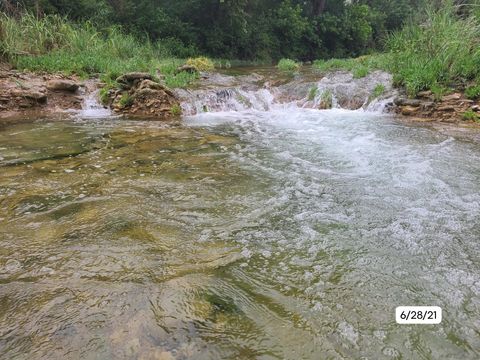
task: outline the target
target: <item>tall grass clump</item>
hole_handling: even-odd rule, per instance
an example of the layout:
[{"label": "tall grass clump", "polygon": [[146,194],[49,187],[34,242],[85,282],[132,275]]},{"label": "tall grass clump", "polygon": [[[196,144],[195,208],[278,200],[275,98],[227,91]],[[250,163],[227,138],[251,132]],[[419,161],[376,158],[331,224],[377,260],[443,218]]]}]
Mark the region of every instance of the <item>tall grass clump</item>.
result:
[{"label": "tall grass clump", "polygon": [[298,70],[301,66],[302,65],[298,63],[293,60],[284,58],[280,60],[277,66],[278,69],[282,71],[289,71],[289,72]]},{"label": "tall grass clump", "polygon": [[0,55],[18,69],[34,71],[61,72],[68,74],[76,74],[83,77],[95,75],[100,75],[103,81],[108,83],[124,73],[132,71],[139,71],[150,72],[153,76],[159,71],[164,75],[166,83],[179,87],[185,86],[195,79],[195,75],[175,74],[175,70],[183,61],[171,58],[162,44],[154,44],[147,40],[140,40],[131,34],[126,34],[118,27],[111,27],[101,32],[89,22],[78,24],[71,23],[66,18],[56,15],[51,15],[38,18],[28,12],[16,19],[0,12]]},{"label": "tall grass clump", "polygon": [[410,96],[415,96],[419,91],[460,86],[476,79],[480,79],[480,19],[473,15],[458,16],[456,7],[448,1],[439,10],[428,9],[426,20],[418,24],[413,22],[409,23],[401,30],[390,35],[386,41],[386,47],[392,56],[388,68],[393,73],[396,84],[404,86]]},{"label": "tall grass clump", "polygon": [[314,67],[321,72],[338,71],[340,70],[349,71],[353,73],[354,78],[361,78],[366,76],[374,70],[388,70],[389,54],[375,54],[373,55],[368,55],[357,58],[338,59],[320,60],[316,60],[314,63]]}]

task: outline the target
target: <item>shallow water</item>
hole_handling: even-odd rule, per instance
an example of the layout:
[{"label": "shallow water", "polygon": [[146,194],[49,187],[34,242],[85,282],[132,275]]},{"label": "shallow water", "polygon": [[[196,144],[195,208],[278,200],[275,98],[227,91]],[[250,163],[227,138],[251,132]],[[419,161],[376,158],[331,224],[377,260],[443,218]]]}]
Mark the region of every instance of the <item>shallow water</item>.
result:
[{"label": "shallow water", "polygon": [[[182,125],[112,119],[45,120],[2,127],[0,137],[0,359],[346,359],[478,359],[480,349],[480,146],[436,133],[432,130],[403,125],[388,117],[362,112],[302,110],[279,106],[271,111],[206,114],[185,119]],[[394,315],[395,307],[402,305],[434,305],[443,307],[444,319],[441,325],[396,325]]]}]

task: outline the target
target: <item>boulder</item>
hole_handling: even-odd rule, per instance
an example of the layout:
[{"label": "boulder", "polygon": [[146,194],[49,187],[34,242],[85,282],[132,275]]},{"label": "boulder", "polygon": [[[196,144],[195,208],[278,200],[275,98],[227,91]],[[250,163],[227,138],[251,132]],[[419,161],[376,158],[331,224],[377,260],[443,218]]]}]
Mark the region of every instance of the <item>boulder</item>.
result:
[{"label": "boulder", "polygon": [[60,91],[75,92],[79,89],[79,84],[71,80],[59,79],[54,79],[49,81],[48,81],[46,85],[48,90],[55,91]]},{"label": "boulder", "polygon": [[166,119],[172,118],[178,115],[180,111],[180,105],[175,94],[164,85],[160,83],[153,81],[151,75],[146,73],[129,73],[118,78],[117,82],[122,85],[122,89],[109,93],[110,100],[109,103],[113,110],[125,114],[152,117]]}]

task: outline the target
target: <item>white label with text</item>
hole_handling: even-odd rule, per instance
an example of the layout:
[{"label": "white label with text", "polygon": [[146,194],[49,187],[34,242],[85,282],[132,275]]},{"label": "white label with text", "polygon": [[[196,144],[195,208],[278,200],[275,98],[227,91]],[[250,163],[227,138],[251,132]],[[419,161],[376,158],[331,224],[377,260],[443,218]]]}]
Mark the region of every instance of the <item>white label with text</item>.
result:
[{"label": "white label with text", "polygon": [[396,308],[396,322],[399,324],[440,324],[442,321],[442,309],[437,306],[401,306]]}]

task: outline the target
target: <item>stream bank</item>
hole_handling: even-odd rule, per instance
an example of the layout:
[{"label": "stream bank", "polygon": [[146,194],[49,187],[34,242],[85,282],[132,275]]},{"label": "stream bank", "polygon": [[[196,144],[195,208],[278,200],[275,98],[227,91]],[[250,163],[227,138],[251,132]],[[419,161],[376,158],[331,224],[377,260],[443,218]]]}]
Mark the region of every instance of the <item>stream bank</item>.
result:
[{"label": "stream bank", "polygon": [[[362,78],[355,78],[350,72],[339,71],[322,74],[307,66],[295,74],[281,72],[271,67],[241,68],[200,74],[198,81],[187,89],[169,89],[147,73],[128,73],[117,79],[118,89],[106,91],[106,108],[119,115],[162,120],[174,119],[180,115],[190,116],[206,112],[254,110],[265,111],[276,105],[316,109],[337,108],[383,112],[397,115],[400,120],[415,124],[427,125],[452,133],[467,134],[471,131],[476,139],[480,115],[480,101],[468,99],[460,91],[436,99],[431,92],[421,92],[417,99],[409,99],[401,91],[393,87],[391,74],[380,71],[376,71]],[[55,74],[20,72],[3,63],[0,67],[0,119],[4,122],[14,119],[18,121],[57,114],[76,113],[93,105],[101,109],[98,92],[105,85],[95,78],[83,82],[78,77]]]}]

